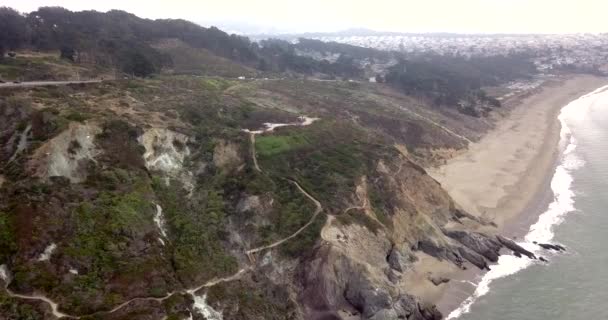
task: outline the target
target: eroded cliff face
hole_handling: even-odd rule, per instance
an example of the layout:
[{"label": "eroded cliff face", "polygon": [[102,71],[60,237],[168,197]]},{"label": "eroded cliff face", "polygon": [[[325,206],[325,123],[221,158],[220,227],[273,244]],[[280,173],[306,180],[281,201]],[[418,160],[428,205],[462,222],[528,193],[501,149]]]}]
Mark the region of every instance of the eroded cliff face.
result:
[{"label": "eroded cliff face", "polygon": [[95,162],[95,158],[99,152],[96,147],[94,141],[95,137],[101,132],[101,128],[94,124],[88,124],[70,123],[67,129],[45,143],[35,151],[27,165],[28,174],[43,179],[47,179],[60,176],[67,178],[74,183],[79,183],[86,179],[87,170],[86,166],[91,162]]},{"label": "eroded cliff face", "polygon": [[[419,241],[432,241],[438,243],[447,243],[440,227],[453,218],[453,204],[447,193],[419,167],[403,157],[399,157],[393,165],[379,160],[375,170],[370,177],[361,177],[354,196],[359,205],[347,208],[343,212],[328,220],[322,231],[322,241],[310,262],[302,266],[301,272],[304,290],[300,296],[310,318],[321,319],[339,318],[348,319],[440,319],[440,314],[432,306],[420,301],[408,292],[409,282],[401,280],[416,261],[415,252]],[[370,186],[383,192],[382,201],[370,197]],[[349,220],[344,219],[344,215],[350,215]],[[366,221],[361,224],[352,221]]]}]

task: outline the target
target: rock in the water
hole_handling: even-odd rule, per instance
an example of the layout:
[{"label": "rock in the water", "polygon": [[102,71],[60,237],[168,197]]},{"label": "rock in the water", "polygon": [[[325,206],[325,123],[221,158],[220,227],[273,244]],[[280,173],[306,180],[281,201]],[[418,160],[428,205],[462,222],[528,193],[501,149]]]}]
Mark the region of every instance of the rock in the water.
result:
[{"label": "rock in the water", "polygon": [[562,246],[557,244],[551,244],[534,242],[532,243],[536,244],[546,250],[564,251],[566,250],[565,247]]},{"label": "rock in the water", "polygon": [[504,246],[512,251],[520,253],[522,255],[524,255],[531,259],[536,259],[536,256],[531,252],[525,249],[517,244],[512,240],[511,240],[499,235],[495,236],[499,242]]},{"label": "rock in the water", "polygon": [[548,260],[541,256],[540,255],[539,260],[544,262],[548,262]]}]

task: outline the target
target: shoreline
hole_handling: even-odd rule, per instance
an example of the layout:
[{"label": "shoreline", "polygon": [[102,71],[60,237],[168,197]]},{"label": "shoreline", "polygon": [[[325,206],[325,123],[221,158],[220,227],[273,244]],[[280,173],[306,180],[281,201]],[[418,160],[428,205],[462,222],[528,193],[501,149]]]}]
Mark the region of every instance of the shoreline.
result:
[{"label": "shoreline", "polygon": [[[428,170],[433,177],[442,184],[458,205],[473,214],[494,220],[498,224],[498,228],[480,228],[476,230],[502,234],[517,240],[526,235],[530,227],[547,208],[554,196],[550,186],[560,155],[559,145],[561,126],[558,116],[564,106],[570,102],[608,83],[608,79],[589,75],[570,75],[544,84],[540,88],[522,98],[517,98],[515,105],[509,107],[508,114],[497,121],[496,127],[485,135],[480,141],[471,145],[467,151],[438,168]],[[432,294],[426,295],[446,317],[475,291],[476,285],[484,273],[474,267],[464,271],[441,269],[442,275],[452,279],[449,283],[431,290]],[[509,155],[512,159],[506,160]]]}]

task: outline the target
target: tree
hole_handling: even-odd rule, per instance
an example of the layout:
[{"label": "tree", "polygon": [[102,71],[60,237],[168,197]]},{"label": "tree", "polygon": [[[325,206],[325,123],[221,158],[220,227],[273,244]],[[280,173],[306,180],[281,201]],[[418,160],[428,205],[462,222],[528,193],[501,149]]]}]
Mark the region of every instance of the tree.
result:
[{"label": "tree", "polygon": [[66,59],[71,61],[74,62],[75,60],[76,51],[72,48],[71,47],[63,46],[60,50],[61,53],[60,56],[61,59]]},{"label": "tree", "polygon": [[4,7],[0,7],[0,59],[2,59],[6,51],[18,49],[20,47],[26,42],[28,29],[25,18],[16,11],[10,8]]},{"label": "tree", "polygon": [[139,52],[135,52],[133,53],[129,53],[127,57],[122,66],[122,71],[128,74],[140,77],[146,77],[154,73],[156,70],[153,64],[146,56]]}]

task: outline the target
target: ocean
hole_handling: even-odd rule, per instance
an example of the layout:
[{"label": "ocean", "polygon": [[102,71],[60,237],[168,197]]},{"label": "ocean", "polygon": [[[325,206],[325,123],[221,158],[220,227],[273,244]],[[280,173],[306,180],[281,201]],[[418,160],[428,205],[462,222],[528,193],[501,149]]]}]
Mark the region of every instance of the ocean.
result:
[{"label": "ocean", "polygon": [[[460,307],[449,314],[446,319],[473,320],[555,320],[588,319],[608,320],[608,120],[608,85],[576,100],[563,107],[559,117],[561,123],[560,156],[551,181],[552,200],[519,244],[538,255],[545,257],[549,263],[503,255],[490,271],[473,281],[476,288],[474,294],[462,303]],[[549,252],[538,247],[533,241],[541,243],[558,243],[568,248],[565,253]]]}]

